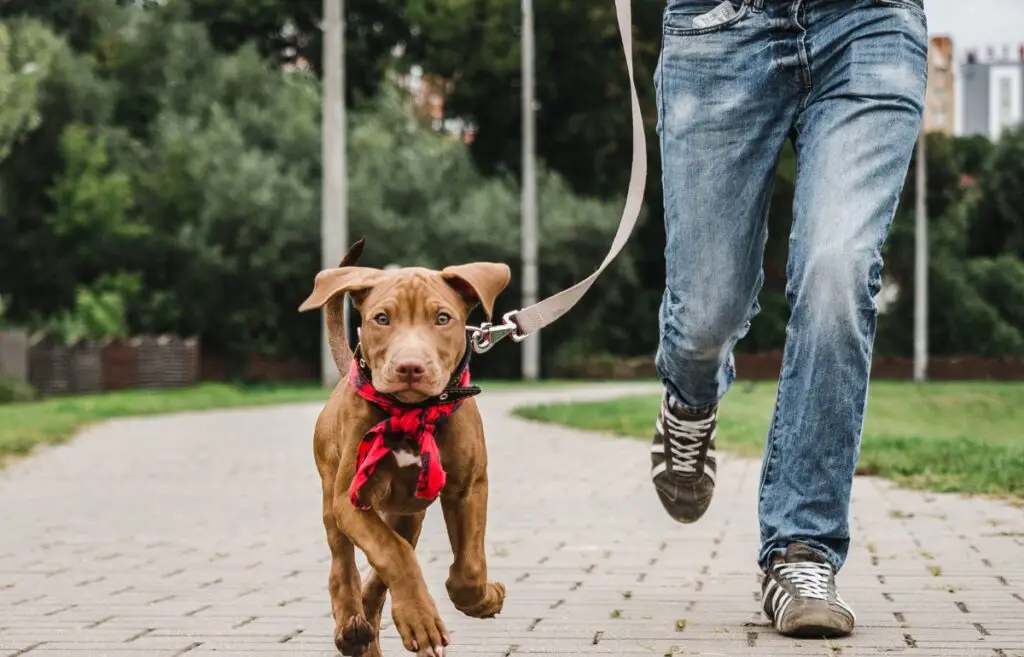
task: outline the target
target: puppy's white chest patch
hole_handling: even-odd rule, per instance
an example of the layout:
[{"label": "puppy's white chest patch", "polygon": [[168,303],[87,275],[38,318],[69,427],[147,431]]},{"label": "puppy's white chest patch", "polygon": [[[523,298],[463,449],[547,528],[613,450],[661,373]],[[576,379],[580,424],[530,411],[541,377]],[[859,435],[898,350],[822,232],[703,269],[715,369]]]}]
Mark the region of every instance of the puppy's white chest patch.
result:
[{"label": "puppy's white chest patch", "polygon": [[398,467],[401,468],[412,466],[419,466],[421,462],[420,456],[407,449],[401,449],[393,451]]}]

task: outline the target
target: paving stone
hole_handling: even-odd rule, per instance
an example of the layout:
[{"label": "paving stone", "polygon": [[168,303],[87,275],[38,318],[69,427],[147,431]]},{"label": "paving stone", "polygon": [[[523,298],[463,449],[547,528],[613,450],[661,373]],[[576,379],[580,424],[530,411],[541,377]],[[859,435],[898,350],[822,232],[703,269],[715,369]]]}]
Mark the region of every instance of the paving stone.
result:
[{"label": "paving stone", "polygon": [[[488,553],[491,576],[507,584],[509,597],[501,617],[483,622],[459,616],[446,598],[444,585],[451,556],[440,512],[430,512],[418,552],[427,580],[452,635],[451,657],[618,655],[623,657],[689,655],[862,657],[888,655],[915,657],[1024,657],[1024,513],[1020,508],[987,499],[908,491],[868,477],[856,480],[852,507],[853,549],[839,580],[844,596],[859,612],[857,634],[838,641],[796,641],[775,635],[759,611],[756,501],[759,463],[726,456],[719,469],[719,489],[707,515],[698,525],[680,526],[663,514],[648,480],[648,451],[644,442],[524,422],[507,415],[514,406],[538,401],[607,398],[652,390],[642,385],[611,385],[484,394],[480,400],[488,431],[491,472]],[[299,405],[115,421],[91,428],[71,442],[9,465],[0,475],[0,657],[167,657],[335,655],[326,585],[329,559],[320,518],[320,490],[310,456],[311,431],[319,406]],[[386,656],[405,654],[386,610],[382,645]]]}]

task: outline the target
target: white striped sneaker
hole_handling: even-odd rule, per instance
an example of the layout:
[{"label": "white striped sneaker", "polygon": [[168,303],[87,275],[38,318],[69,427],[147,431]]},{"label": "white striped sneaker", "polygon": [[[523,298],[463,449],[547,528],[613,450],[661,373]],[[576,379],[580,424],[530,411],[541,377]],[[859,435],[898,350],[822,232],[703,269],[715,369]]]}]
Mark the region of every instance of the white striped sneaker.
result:
[{"label": "white striped sneaker", "polygon": [[717,406],[698,413],[690,413],[681,404],[666,393],[657,419],[651,450],[652,471],[651,476],[660,501],[671,517],[682,523],[692,523],[701,518],[710,504],[715,487],[717,462],[714,442],[717,417]]},{"label": "white striped sneaker", "polygon": [[794,543],[788,546],[784,556],[776,557],[762,584],[762,605],[764,612],[780,634],[790,637],[805,638],[834,638],[849,635],[854,629],[855,615],[851,607],[843,601],[837,591],[833,568],[818,551],[802,543]]}]

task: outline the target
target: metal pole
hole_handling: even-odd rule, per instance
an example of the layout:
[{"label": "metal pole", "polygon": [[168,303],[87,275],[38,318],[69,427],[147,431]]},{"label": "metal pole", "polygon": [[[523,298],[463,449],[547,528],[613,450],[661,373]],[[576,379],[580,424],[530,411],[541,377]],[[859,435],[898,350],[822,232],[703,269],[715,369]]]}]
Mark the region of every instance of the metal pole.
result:
[{"label": "metal pole", "polygon": [[916,187],[915,230],[915,270],[914,283],[915,287],[914,310],[914,380],[921,383],[927,379],[928,350],[928,251],[926,189],[926,133],[922,128],[917,145]]},{"label": "metal pole", "polygon": [[[527,307],[537,302],[538,288],[538,234],[535,123],[535,72],[534,21],[532,0],[522,0],[522,179],[522,221],[523,307]],[[529,381],[537,380],[540,375],[540,335],[534,334],[522,343],[522,378]]]},{"label": "metal pole", "polygon": [[[323,63],[322,162],[322,204],[321,227],[322,268],[336,267],[347,246],[346,157],[346,122],[344,90],[344,0],[323,0]],[[326,322],[322,326],[321,351],[321,380],[324,387],[334,387],[340,376],[328,346]]]}]

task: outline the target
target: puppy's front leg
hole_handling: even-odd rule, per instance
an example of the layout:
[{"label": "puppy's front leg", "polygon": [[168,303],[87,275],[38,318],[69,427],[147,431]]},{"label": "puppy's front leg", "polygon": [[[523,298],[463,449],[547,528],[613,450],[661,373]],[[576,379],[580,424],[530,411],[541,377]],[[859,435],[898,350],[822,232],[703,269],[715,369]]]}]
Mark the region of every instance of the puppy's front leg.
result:
[{"label": "puppy's front leg", "polygon": [[442,497],[441,502],[446,526],[453,552],[454,559],[446,585],[450,598],[457,609],[469,616],[479,618],[489,618],[501,612],[506,592],[505,586],[498,582],[488,582],[485,549],[485,535],[488,493],[488,483],[485,477],[471,484],[462,496]]},{"label": "puppy's front leg", "polygon": [[405,648],[424,657],[440,657],[444,654],[443,647],[448,645],[449,637],[432,598],[429,594],[412,546],[408,541],[400,536],[373,510],[363,511],[352,505],[346,493],[335,497],[335,512],[340,528],[364,553],[375,572],[392,593],[392,616]]},{"label": "puppy's front leg", "polygon": [[335,626],[334,642],[341,655],[352,656],[363,655],[375,638],[373,627],[366,620],[359,595],[360,577],[356,564],[353,543],[339,530],[334,511],[334,492],[335,482],[328,474],[323,479],[324,498],[323,505],[324,524],[332,558],[329,579],[329,589]]},{"label": "puppy's front leg", "polygon": [[[379,636],[382,612],[387,592],[387,586],[376,571],[372,571],[363,585],[362,596],[363,611],[374,630],[376,641],[369,649],[364,657],[381,657],[379,646]],[[426,512],[421,512],[414,515],[400,515],[392,513],[384,513],[385,523],[400,536],[409,542],[412,547],[416,547]]]}]

